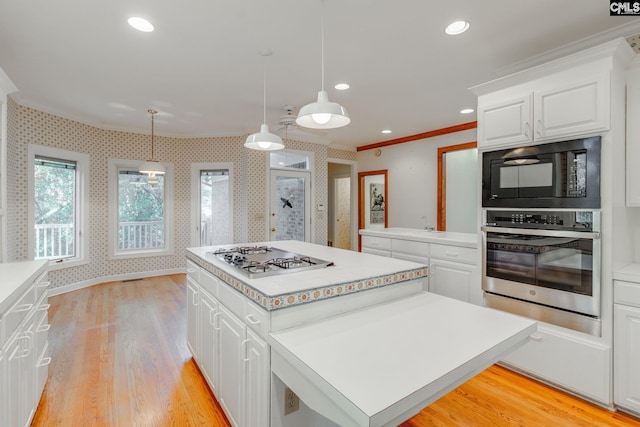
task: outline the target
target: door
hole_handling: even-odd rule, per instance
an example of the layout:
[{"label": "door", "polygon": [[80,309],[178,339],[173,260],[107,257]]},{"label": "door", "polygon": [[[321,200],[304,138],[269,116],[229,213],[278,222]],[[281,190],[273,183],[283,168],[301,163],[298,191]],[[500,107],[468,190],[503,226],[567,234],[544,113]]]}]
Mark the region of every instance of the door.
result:
[{"label": "door", "polygon": [[230,221],[229,176],[228,170],[200,170],[200,193],[200,246],[207,246],[225,244],[231,243],[230,225]]},{"label": "door", "polygon": [[218,342],[218,334],[214,325],[216,315],[219,310],[218,301],[206,292],[201,290],[199,321],[200,331],[200,350],[199,364],[213,392],[217,394],[217,380]]},{"label": "door", "polygon": [[284,240],[296,240],[309,242],[311,225],[310,215],[311,211],[310,200],[310,173],[302,171],[271,170],[271,178],[270,182],[271,196],[270,231],[269,236],[271,241]]},{"label": "door", "polygon": [[334,224],[333,228],[334,234],[334,246],[343,249],[351,249],[351,177],[338,177],[333,180],[334,188]]}]

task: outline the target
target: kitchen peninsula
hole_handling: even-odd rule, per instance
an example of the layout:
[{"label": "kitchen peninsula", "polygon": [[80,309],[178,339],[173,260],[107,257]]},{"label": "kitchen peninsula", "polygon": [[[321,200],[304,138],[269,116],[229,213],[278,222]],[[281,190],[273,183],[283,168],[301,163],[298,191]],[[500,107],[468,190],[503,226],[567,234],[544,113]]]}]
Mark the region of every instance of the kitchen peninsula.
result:
[{"label": "kitchen peninsula", "polygon": [[[187,249],[188,282],[187,331],[188,345],[206,379],[232,424],[237,426],[352,425],[394,425],[409,417],[454,387],[470,378],[525,342],[535,328],[535,322],[425,292],[427,268],[424,264],[293,241],[278,241],[246,245],[274,247],[292,253],[329,261],[328,267],[252,279],[214,253],[230,246]],[[287,387],[300,397],[299,408],[295,398],[285,400]]]}]

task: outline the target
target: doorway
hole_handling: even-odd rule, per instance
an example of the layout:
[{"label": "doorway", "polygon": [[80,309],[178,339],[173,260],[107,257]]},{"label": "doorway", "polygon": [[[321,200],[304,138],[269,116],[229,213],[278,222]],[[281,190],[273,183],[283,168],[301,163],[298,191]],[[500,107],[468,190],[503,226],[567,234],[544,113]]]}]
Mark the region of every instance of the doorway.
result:
[{"label": "doorway", "polygon": [[271,191],[270,200],[271,207],[270,212],[270,231],[269,236],[271,241],[284,240],[296,240],[310,242],[311,226],[310,215],[311,211],[310,194],[310,173],[305,171],[277,170],[271,170],[270,187]]},{"label": "doorway", "polygon": [[330,158],[328,161],[328,202],[327,212],[328,232],[328,240],[327,245],[349,250],[357,250],[358,231],[357,222],[357,183],[356,162],[342,159]]},{"label": "doorway", "polygon": [[233,163],[193,163],[191,167],[191,186],[192,214],[191,241],[193,246],[207,246],[227,244],[233,243]]},{"label": "doorway", "polygon": [[473,233],[477,232],[477,217],[476,213],[477,195],[477,160],[478,156],[477,141],[438,148],[437,224],[437,229],[443,231],[451,231]]}]

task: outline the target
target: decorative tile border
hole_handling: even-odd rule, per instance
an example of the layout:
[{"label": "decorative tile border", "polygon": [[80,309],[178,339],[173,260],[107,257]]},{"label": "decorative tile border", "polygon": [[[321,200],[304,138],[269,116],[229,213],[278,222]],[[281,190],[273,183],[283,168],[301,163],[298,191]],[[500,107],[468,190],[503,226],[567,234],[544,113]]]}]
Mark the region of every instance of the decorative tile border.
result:
[{"label": "decorative tile border", "polygon": [[192,253],[187,251],[187,258],[212,274],[268,311],[272,311],[341,296],[409,281],[428,276],[428,268],[424,267],[395,273],[388,275],[377,276],[344,283],[334,284],[302,291],[268,297],[241,280],[216,267],[211,263]]}]

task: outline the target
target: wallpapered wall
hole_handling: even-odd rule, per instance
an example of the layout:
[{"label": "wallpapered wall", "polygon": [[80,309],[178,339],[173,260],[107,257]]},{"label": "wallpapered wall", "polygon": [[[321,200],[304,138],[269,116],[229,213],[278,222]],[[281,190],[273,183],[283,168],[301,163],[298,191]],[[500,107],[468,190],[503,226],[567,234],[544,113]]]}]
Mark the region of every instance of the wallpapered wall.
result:
[{"label": "wallpapered wall", "polygon": [[[89,213],[89,264],[49,272],[53,288],[81,283],[87,284],[98,283],[104,279],[115,280],[124,275],[169,271],[183,268],[185,250],[190,244],[190,168],[191,163],[214,162],[232,162],[234,166],[234,242],[239,243],[265,240],[265,208],[267,199],[266,180],[268,154],[243,148],[244,137],[178,138],[156,137],[155,155],[158,160],[174,163],[175,255],[117,260],[107,260],[108,210],[108,158],[145,160],[150,154],[149,135],[101,129],[23,106],[9,98],[8,113],[7,177],[8,181],[8,261],[28,260],[27,247],[27,166],[27,148],[30,143],[90,154]],[[329,153],[332,158],[355,159],[355,152],[331,149],[323,145],[287,140],[287,148],[314,153],[313,195],[316,203],[327,203],[327,160]],[[316,215],[311,219],[314,226],[313,243],[327,243],[327,215]]]}]

